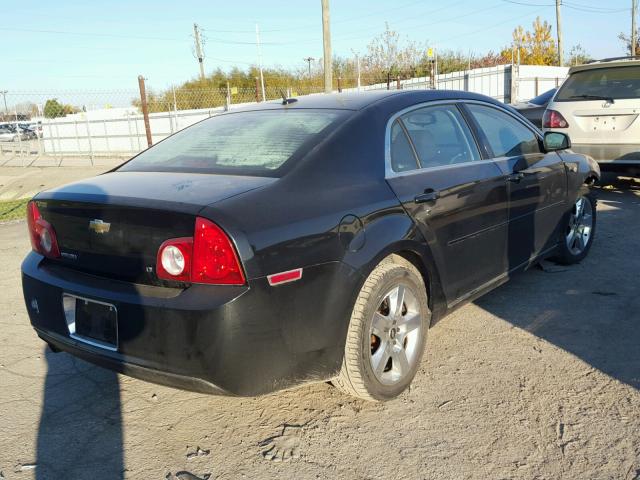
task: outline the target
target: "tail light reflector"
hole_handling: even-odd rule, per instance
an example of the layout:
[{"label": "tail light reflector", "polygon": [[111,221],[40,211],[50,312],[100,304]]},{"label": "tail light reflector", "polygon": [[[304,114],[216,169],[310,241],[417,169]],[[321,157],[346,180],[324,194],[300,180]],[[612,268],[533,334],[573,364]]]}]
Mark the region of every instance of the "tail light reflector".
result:
[{"label": "tail light reflector", "polygon": [[156,270],[158,277],[162,279],[195,283],[237,285],[245,285],[245,279],[240,261],[231,240],[221,228],[214,223],[201,217],[196,217],[194,237],[170,239],[166,241],[161,245],[157,255]]},{"label": "tail light reflector", "polygon": [[561,113],[555,110],[546,109],[543,115],[543,128],[568,128],[569,124],[568,123]]},{"label": "tail light reflector", "polygon": [[60,253],[54,228],[50,223],[43,219],[35,201],[30,201],[27,205],[27,220],[32,249],[36,252],[41,254],[49,258],[56,258],[60,257]]},{"label": "tail light reflector", "polygon": [[165,241],[159,248],[156,261],[156,272],[159,278],[170,280],[189,282],[191,281],[191,267],[193,247],[193,237],[184,237]]}]

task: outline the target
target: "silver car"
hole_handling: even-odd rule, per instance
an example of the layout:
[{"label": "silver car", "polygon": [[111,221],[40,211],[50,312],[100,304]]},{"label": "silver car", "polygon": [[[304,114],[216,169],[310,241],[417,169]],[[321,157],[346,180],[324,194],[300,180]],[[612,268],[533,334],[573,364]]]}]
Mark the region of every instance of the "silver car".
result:
[{"label": "silver car", "polygon": [[6,127],[0,127],[0,142],[16,142],[20,140],[20,136],[17,132]]},{"label": "silver car", "polygon": [[563,132],[569,134],[574,152],[590,155],[599,163],[603,171],[624,172],[640,176],[640,57],[625,57],[597,61],[583,65],[572,67],[569,71],[569,75],[548,106],[543,118],[543,130]]}]

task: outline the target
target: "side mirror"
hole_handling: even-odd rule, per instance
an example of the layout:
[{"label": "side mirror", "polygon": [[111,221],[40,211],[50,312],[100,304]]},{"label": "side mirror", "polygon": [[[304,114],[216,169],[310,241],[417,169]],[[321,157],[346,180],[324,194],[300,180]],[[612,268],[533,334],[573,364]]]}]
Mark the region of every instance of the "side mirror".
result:
[{"label": "side mirror", "polygon": [[549,152],[567,149],[571,147],[571,142],[569,136],[563,133],[557,132],[545,132],[543,142],[545,151]]}]

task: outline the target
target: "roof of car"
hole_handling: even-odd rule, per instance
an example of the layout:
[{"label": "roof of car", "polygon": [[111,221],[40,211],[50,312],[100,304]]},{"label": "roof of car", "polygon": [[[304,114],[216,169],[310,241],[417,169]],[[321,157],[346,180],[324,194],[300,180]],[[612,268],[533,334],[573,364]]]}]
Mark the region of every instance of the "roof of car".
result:
[{"label": "roof of car", "polygon": [[636,57],[618,57],[620,58],[607,59],[592,61],[592,62],[581,65],[574,66],[569,69],[569,74],[571,74],[580,71],[604,68],[608,68],[632,66],[640,66],[640,58]]},{"label": "roof of car", "polygon": [[[453,90],[373,90],[375,91],[352,92],[325,94],[313,94],[296,97],[295,101],[285,105],[282,100],[275,100],[240,108],[242,110],[254,110],[288,108],[307,108],[360,110],[380,101],[397,99],[406,101],[409,97],[417,102],[457,99],[478,100],[497,104],[501,103],[489,97],[475,93]],[[234,108],[232,112],[238,110]]]}]

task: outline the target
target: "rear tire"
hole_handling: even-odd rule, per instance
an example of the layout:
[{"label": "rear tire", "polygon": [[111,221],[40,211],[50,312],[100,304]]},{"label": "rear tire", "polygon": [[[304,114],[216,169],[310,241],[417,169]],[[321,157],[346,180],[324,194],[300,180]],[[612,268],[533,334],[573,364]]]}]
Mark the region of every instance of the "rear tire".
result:
[{"label": "rear tire", "polygon": [[369,275],[361,289],[355,303],[349,324],[342,367],[339,375],[332,383],[343,392],[369,401],[385,401],[396,397],[409,386],[420,366],[431,318],[425,284],[422,276],[415,266],[400,256],[392,255],[379,264]]},{"label": "rear tire", "polygon": [[596,229],[597,212],[596,211],[597,202],[595,197],[585,185],[581,191],[570,212],[565,216],[561,240],[559,247],[559,254],[553,259],[561,264],[568,265],[577,263],[584,259],[588,254],[593,242]]}]

